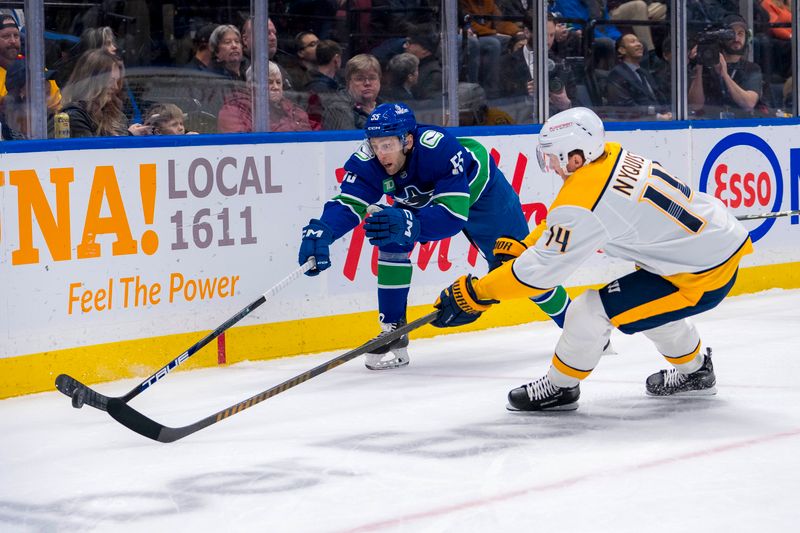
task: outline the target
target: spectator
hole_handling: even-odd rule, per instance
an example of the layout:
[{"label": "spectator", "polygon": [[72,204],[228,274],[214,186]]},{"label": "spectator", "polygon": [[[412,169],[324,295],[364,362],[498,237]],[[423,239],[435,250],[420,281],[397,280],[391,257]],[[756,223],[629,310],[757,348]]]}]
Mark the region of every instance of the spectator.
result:
[{"label": "spectator", "polygon": [[688,92],[689,109],[698,115],[704,114],[712,118],[728,118],[752,116],[760,100],[762,89],[762,72],[758,65],[744,58],[748,42],[748,28],[744,18],[735,14],[727,16],[723,20],[723,26],[733,30],[735,38],[722,42],[718,60],[715,64],[703,65],[700,61],[692,67]]},{"label": "spectator", "polygon": [[241,65],[243,60],[243,56],[241,40],[241,35],[238,29],[232,25],[219,25],[212,33],[209,39],[209,43],[212,59],[213,71],[232,80],[243,81],[244,79],[241,73]]},{"label": "spectator", "polygon": [[201,71],[213,71],[213,57],[209,42],[210,38],[217,26],[216,24],[206,24],[196,31],[193,40],[194,55],[186,66]]},{"label": "spectator", "polygon": [[[667,8],[662,2],[639,0],[607,0],[607,7],[611,20],[663,21],[666,15]],[[633,31],[639,40],[645,47],[647,52],[654,52],[655,47],[650,26],[633,26]]]},{"label": "spectator", "polygon": [[150,128],[153,135],[173,135],[196,134],[196,132],[186,132],[184,124],[185,115],[177,105],[169,103],[163,104],[156,104],[150,108],[144,121],[144,125]]},{"label": "spectator", "polygon": [[118,55],[118,48],[116,38],[112,29],[105,25],[104,27],[88,28],[82,33],[79,41],[71,50],[67,59],[60,63],[57,67],[55,76],[53,78],[59,86],[66,84],[75,66],[77,59],[87,51],[102,48],[116,56]]},{"label": "spectator", "polygon": [[471,30],[477,37],[480,48],[480,73],[479,78],[480,82],[487,90],[492,97],[499,94],[499,60],[501,52],[511,37],[522,30],[517,24],[507,21],[491,19],[483,19],[482,16],[499,17],[503,15],[493,0],[459,0],[458,4],[460,11],[471,16]]},{"label": "spectator", "polygon": [[418,82],[420,75],[419,68],[420,61],[416,56],[410,53],[402,53],[393,57],[389,62],[387,69],[387,79],[388,83],[382,85],[381,96],[384,101],[391,101],[408,102],[415,99],[413,91]]},{"label": "spectator", "polygon": [[[241,30],[242,50],[243,54],[242,67],[242,72],[245,73],[250,66],[252,61],[252,17],[247,16],[242,24]],[[269,36],[268,38],[268,50],[269,48]],[[277,48],[277,43],[275,47]]]},{"label": "spectator", "polygon": [[127,121],[122,111],[121,95],[123,84],[124,67],[121,60],[104,49],[95,49],[87,52],[80,57],[63,92],[64,104],[62,111],[70,117],[70,137],[145,135],[149,133],[150,128],[137,124],[127,127]]},{"label": "spectator", "polygon": [[[14,18],[9,15],[0,15],[0,104],[7,95],[6,79],[7,73],[15,62],[17,61],[21,50],[21,44],[19,28]],[[48,111],[53,112],[57,110],[61,105],[62,97],[61,91],[55,81],[50,80],[50,87],[49,96],[47,101]]]},{"label": "spectator", "polygon": [[377,58],[369,54],[358,54],[349,60],[345,67],[345,89],[329,96],[331,98],[323,98],[323,128],[327,130],[338,130],[363,129],[370,114],[380,102],[378,97],[381,87],[381,68]]},{"label": "spectator", "polygon": [[[523,96],[534,97],[536,93],[536,87],[534,81],[534,48],[532,28],[532,16],[526,16],[523,22],[523,30],[525,38],[525,45],[518,50],[505,55],[501,59],[501,70],[503,74],[502,86],[504,96]],[[556,38],[557,26],[553,15],[548,14],[546,25],[547,33],[548,57],[547,61],[548,75],[550,114],[570,108],[576,97],[577,88],[571,73],[564,65],[563,61],[556,62],[552,56],[552,48]]]},{"label": "spectator", "polygon": [[318,123],[312,124],[307,114],[304,110],[284,96],[284,86],[281,72],[277,64],[269,61],[269,103],[270,131],[302,131],[319,130],[321,125]]},{"label": "spectator", "polygon": [[623,108],[635,108],[631,114],[628,110],[619,110],[622,116],[633,118],[642,115],[649,115],[658,120],[670,120],[672,115],[668,108],[668,99],[661,91],[655,79],[649,71],[641,67],[641,63],[644,56],[644,47],[636,35],[631,33],[623,36],[618,39],[616,47],[620,61],[611,71],[608,78],[607,99],[608,105]]},{"label": "spectator", "polygon": [[342,58],[342,50],[337,42],[330,40],[323,40],[317,45],[316,54],[318,63],[317,68],[309,73],[309,80],[305,87],[309,94],[308,99],[307,110],[310,120],[315,123],[322,124],[323,120],[324,108],[321,95],[335,94],[344,88],[340,78],[340,73]]},{"label": "spectator", "polygon": [[[761,0],[761,7],[767,11],[770,23],[791,23],[792,19],[791,0]],[[791,26],[787,27],[771,27],[769,33],[774,37],[781,40],[790,41],[792,37],[792,31]]]},{"label": "spectator", "polygon": [[[0,104],[0,119],[10,130],[10,138],[17,139],[29,138],[29,127],[27,97],[27,63],[25,59],[17,59],[10,67],[6,74],[5,85],[7,92],[6,96]],[[54,71],[45,71],[45,77],[44,88],[46,97],[49,97],[52,89],[49,80]],[[51,121],[55,110],[48,109],[48,117]]]},{"label": "spectator", "polygon": [[317,64],[316,49],[319,43],[319,39],[314,33],[307,31],[302,31],[295,36],[294,43],[296,55],[291,62],[285,66],[284,71],[290,79],[290,87],[301,88],[305,87],[310,80],[310,71],[317,69]]},{"label": "spectator", "polygon": [[321,40],[316,47],[317,67],[309,73],[309,79],[304,88],[307,91],[317,94],[335,92],[343,88],[340,78],[339,73],[342,61],[342,50],[339,44],[331,40]]},{"label": "spectator", "polygon": [[[282,75],[277,64],[269,61],[269,99],[270,131],[307,131],[319,129],[319,124],[311,124],[307,113],[284,96]],[[246,73],[248,89],[236,91],[229,96],[218,115],[218,129],[220,133],[244,133],[253,131],[252,114],[252,95],[249,89],[253,84],[251,67]]]},{"label": "spectator", "polygon": [[406,48],[407,52],[419,58],[419,71],[418,82],[412,89],[415,98],[420,100],[442,98],[443,82],[442,66],[438,56],[439,36],[431,26],[418,26],[409,32]]},{"label": "spectator", "polygon": [[458,85],[459,109],[459,126],[480,126],[509,125],[515,123],[512,117],[504,111],[498,108],[488,106],[485,90],[478,84],[463,82]]}]

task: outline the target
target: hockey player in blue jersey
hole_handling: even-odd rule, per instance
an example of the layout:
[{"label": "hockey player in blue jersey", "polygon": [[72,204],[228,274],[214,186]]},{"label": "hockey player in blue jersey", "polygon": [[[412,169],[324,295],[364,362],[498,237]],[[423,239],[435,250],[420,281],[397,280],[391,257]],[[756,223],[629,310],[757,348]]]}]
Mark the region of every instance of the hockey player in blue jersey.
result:
[{"label": "hockey player in blue jersey", "polygon": [[[378,307],[382,335],[406,323],[406,308],[412,273],[412,266],[409,256],[415,244],[441,240],[461,232],[482,252],[491,270],[523,251],[529,230],[518,197],[485,148],[473,139],[458,139],[443,129],[435,126],[417,124],[412,110],[402,103],[387,103],[376,107],[365,125],[366,139],[344,165],[345,173],[340,193],[325,204],[322,215],[303,228],[298,261],[303,265],[312,255],[316,260],[316,268],[306,273],[313,276],[330,267],[329,244],[356,228],[366,217],[365,230],[370,243],[378,247]],[[373,370],[402,367],[409,363],[408,337],[405,336],[366,356],[366,366]],[[569,298],[563,287],[559,286],[533,300],[561,327]],[[392,207],[372,208],[385,194],[395,200]]]}]

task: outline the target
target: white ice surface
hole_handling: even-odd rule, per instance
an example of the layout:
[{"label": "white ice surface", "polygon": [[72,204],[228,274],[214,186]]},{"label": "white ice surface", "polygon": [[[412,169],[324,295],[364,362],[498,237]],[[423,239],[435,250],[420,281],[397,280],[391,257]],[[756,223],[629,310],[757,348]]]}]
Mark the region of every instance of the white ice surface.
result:
[{"label": "white ice surface", "polygon": [[[412,364],[406,369],[378,373],[365,370],[361,357],[175,443],[161,444],[141,437],[90,406],[76,411],[58,391],[0,401],[0,531],[190,531],[351,532],[358,531],[461,532],[530,531],[596,532],[689,531],[800,531],[800,291],[772,291],[730,299],[695,320],[705,342],[713,347],[719,394],[705,399],[657,399],[644,396],[643,379],[666,364],[645,338],[614,333],[612,340],[619,354],[603,358],[594,373],[584,382],[578,412],[515,416],[505,410],[506,391],[545,373],[559,330],[547,323],[446,336],[412,342]],[[338,352],[173,374],[132,401],[133,407],[167,425],[186,425],[342,353]],[[104,394],[123,395],[140,380],[128,380],[96,386]]]}]

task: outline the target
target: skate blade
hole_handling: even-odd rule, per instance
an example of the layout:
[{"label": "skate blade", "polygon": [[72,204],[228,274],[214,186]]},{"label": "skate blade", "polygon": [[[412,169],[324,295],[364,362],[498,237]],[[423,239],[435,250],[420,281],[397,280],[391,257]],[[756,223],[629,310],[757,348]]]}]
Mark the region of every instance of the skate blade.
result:
[{"label": "skate blade", "polygon": [[711,396],[716,395],[717,391],[716,387],[712,387],[707,389],[697,390],[680,392],[669,395],[660,395],[651,393],[648,391],[646,391],[646,396],[654,398],[686,398],[699,397],[699,398]]},{"label": "skate blade", "polygon": [[409,362],[408,360],[398,362],[394,361],[384,362],[378,365],[371,365],[365,362],[365,367],[369,369],[374,371],[387,370],[405,367],[408,366]]},{"label": "skate blade", "polygon": [[515,414],[528,415],[532,415],[541,413],[554,412],[573,411],[578,409],[578,402],[572,402],[572,403],[560,405],[539,410],[522,410],[516,408],[510,404],[506,405],[507,412],[508,411]]}]

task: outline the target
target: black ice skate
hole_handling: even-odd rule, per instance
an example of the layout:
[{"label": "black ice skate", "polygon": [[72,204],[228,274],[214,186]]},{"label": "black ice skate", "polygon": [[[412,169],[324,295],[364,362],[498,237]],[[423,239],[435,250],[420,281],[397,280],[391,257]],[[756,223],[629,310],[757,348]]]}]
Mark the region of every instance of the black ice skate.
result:
[{"label": "black ice skate", "polygon": [[681,373],[675,368],[660,371],[648,377],[646,381],[646,391],[649,396],[703,396],[716,394],[715,385],[716,381],[711,358],[711,349],[707,348],[703,365],[695,372],[688,374]]},{"label": "black ice skate", "polygon": [[577,409],[578,405],[577,401],[580,395],[579,385],[569,388],[556,387],[546,375],[528,384],[514,389],[509,392],[507,410],[512,411],[564,411]]},{"label": "black ice skate", "polygon": [[[402,337],[377,349],[372,352],[366,354],[365,366],[371,370],[380,370],[397,368],[409,365],[410,360],[407,349],[409,342],[408,335],[403,335]],[[407,323],[405,318],[395,323],[380,323],[382,331],[376,338],[379,338],[403,326]]]}]

